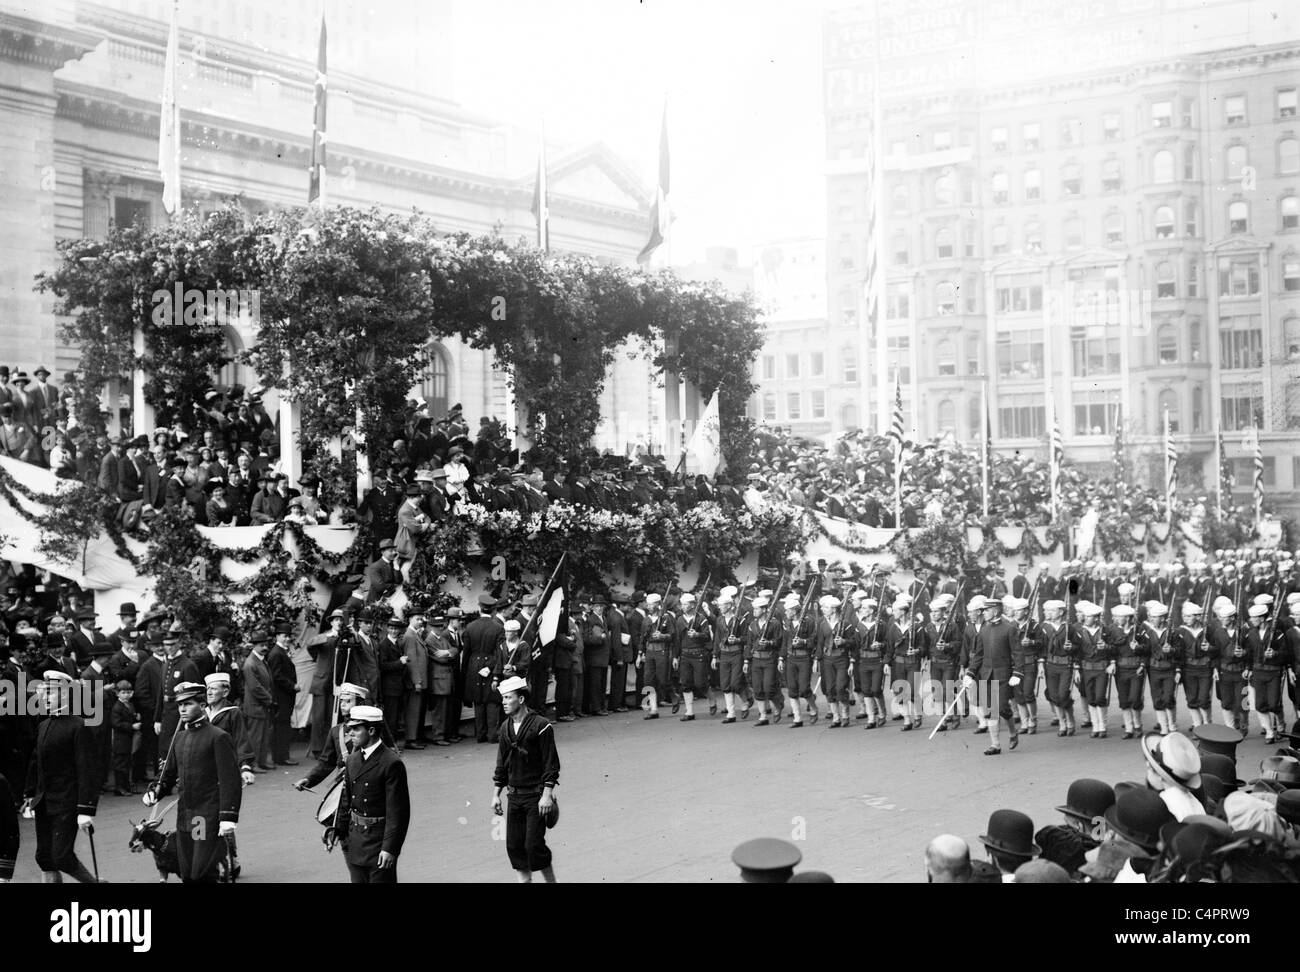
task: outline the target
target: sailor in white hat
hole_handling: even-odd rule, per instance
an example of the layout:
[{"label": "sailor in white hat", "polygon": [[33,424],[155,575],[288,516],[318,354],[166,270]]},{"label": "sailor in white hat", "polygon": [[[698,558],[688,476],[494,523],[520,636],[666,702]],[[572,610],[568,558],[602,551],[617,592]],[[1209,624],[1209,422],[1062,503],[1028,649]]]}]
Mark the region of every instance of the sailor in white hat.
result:
[{"label": "sailor in white hat", "polygon": [[1068,630],[1065,618],[1066,602],[1056,599],[1048,599],[1043,602],[1044,620],[1041,626],[1045,651],[1043,665],[1046,696],[1054,714],[1059,737],[1071,735],[1075,732],[1073,698],[1075,651],[1079,641],[1077,631]]},{"label": "sailor in white hat", "polygon": [[336,839],[343,843],[345,860],[353,883],[397,883],[397,864],[409,829],[411,812],[406,768],[396,751],[383,743],[384,713],[375,706],[356,704],[349,712],[346,731],[353,750],[347,757],[342,796],[334,824],[326,829],[324,842],[331,850]]},{"label": "sailor in white hat", "polygon": [[1139,630],[1139,641],[1145,650],[1149,687],[1160,733],[1167,735],[1176,731],[1176,721],[1175,700],[1177,656],[1170,641],[1170,632],[1167,625],[1168,609],[1160,600],[1150,600],[1145,603],[1147,619]]},{"label": "sailor in white hat", "polygon": [[644,626],[649,632],[639,663],[643,665],[643,693],[646,698],[645,704],[647,720],[659,718],[659,698],[666,692],[672,677],[671,669],[672,655],[675,648],[677,626],[674,613],[664,609],[661,595],[651,592],[646,598],[647,617]]},{"label": "sailor in white hat", "polygon": [[1120,709],[1124,728],[1123,739],[1131,739],[1142,734],[1141,715],[1144,704],[1143,658],[1136,648],[1136,611],[1130,603],[1116,604],[1111,610],[1111,625],[1106,629],[1105,636],[1111,645],[1114,661],[1114,678],[1118,705]]},{"label": "sailor in white hat", "polygon": [[856,718],[869,720],[864,728],[868,730],[884,726],[887,720],[883,695],[885,642],[888,622],[878,617],[878,603],[873,597],[864,597],[857,601],[859,647],[855,662],[855,676],[862,709]]},{"label": "sailor in white hat", "polygon": [[1251,672],[1250,686],[1253,691],[1252,703],[1260,726],[1265,732],[1265,743],[1272,744],[1277,741],[1277,734],[1285,729],[1282,719],[1281,682],[1286,659],[1284,633],[1277,631],[1270,614],[1270,606],[1262,603],[1251,604],[1248,611],[1250,627],[1245,636],[1245,646],[1248,652]]},{"label": "sailor in white hat", "polygon": [[893,618],[886,636],[886,657],[890,667],[890,680],[896,711],[901,712],[903,724],[900,731],[910,731],[922,725],[916,702],[919,693],[922,662],[928,655],[930,646],[926,631],[912,611],[913,599],[904,593],[895,597],[892,608]]},{"label": "sailor in white hat", "polygon": [[[956,598],[949,593],[940,593],[931,600],[930,606],[932,614],[927,633],[931,644],[929,680],[932,691],[937,689],[939,694],[934,700],[934,705],[946,714],[949,706],[949,691],[959,678],[962,626],[951,612]],[[947,731],[950,727],[955,728],[958,723],[957,716],[951,715],[941,721],[938,731]]]},{"label": "sailor in white hat", "polygon": [[1203,607],[1189,597],[1181,606],[1182,622],[1178,629],[1170,635],[1180,664],[1181,682],[1194,727],[1211,722],[1210,714],[1213,680],[1213,671],[1206,629],[1202,623]]},{"label": "sailor in white hat", "polygon": [[755,617],[752,622],[744,653],[743,672],[750,681],[759,709],[759,717],[756,726],[768,726],[770,712],[779,721],[780,709],[774,709],[773,699],[781,699],[776,683],[778,658],[784,645],[785,629],[781,611],[764,592],[759,594],[753,605]]},{"label": "sailor in white hat", "polygon": [[237,759],[244,787],[255,783],[256,763],[239,707],[228,702],[231,680],[228,672],[215,672],[204,677],[207,715],[213,726],[227,733],[235,744]]},{"label": "sailor in white hat", "polygon": [[1009,620],[1016,625],[1020,648],[1024,677],[1013,690],[1013,698],[1020,721],[1021,730],[1030,735],[1037,733],[1037,677],[1042,649],[1041,634],[1036,623],[1030,617],[1028,597],[1009,595],[1004,600],[1004,609]]},{"label": "sailor in white hat", "polygon": [[553,824],[559,813],[553,792],[559,782],[560,764],[553,728],[550,722],[529,707],[529,690],[526,680],[517,677],[504,680],[500,686],[506,718],[501,728],[498,753],[493,778],[495,789],[492,804],[493,812],[506,817],[506,851],[520,883],[531,883],[533,873],[540,872],[546,883],[555,883],[551,851],[545,840],[546,829]]},{"label": "sailor in white hat", "polygon": [[744,647],[751,617],[750,612],[736,602],[738,591],[733,587],[724,587],[719,593],[717,604],[720,613],[717,620],[713,650],[712,666],[718,673],[719,687],[723,694],[725,712],[721,724],[733,724],[736,720],[737,697],[744,689],[743,665],[744,661]]},{"label": "sailor in white hat", "polygon": [[1235,605],[1229,597],[1219,597],[1215,603],[1215,614],[1218,621],[1210,635],[1218,677],[1217,693],[1220,701],[1222,722],[1227,726],[1246,733],[1250,727],[1241,702],[1247,686],[1245,672],[1249,667],[1249,659]]},{"label": "sailor in white hat", "polygon": [[[841,600],[833,595],[827,594],[818,599],[822,615],[819,630],[821,639],[819,664],[823,686],[831,713],[832,726],[848,727],[850,723],[849,679],[850,653],[856,651],[858,644],[856,620],[851,611],[846,610],[841,615]],[[798,705],[795,701],[796,719],[798,716]]]}]

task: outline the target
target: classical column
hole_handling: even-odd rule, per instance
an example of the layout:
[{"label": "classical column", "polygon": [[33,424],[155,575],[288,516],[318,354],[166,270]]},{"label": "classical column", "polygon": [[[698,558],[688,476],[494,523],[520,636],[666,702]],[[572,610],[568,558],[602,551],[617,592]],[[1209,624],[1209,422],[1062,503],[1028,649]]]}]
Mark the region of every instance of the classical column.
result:
[{"label": "classical column", "polygon": [[143,329],[138,327],[133,330],[133,353],[137,362],[132,373],[133,396],[132,403],[132,432],[133,436],[151,435],[155,426],[154,408],[146,402],[144,388],[147,377],[143,366],[138,363],[145,353],[145,345]]},{"label": "classical column", "polygon": [[290,374],[290,366],[287,359],[283,366],[283,374],[286,380],[286,387],[278,392],[280,470],[289,477],[290,485],[296,485],[300,481],[302,473],[302,459],[300,443],[301,419],[301,405],[295,400],[291,402],[287,379]]}]

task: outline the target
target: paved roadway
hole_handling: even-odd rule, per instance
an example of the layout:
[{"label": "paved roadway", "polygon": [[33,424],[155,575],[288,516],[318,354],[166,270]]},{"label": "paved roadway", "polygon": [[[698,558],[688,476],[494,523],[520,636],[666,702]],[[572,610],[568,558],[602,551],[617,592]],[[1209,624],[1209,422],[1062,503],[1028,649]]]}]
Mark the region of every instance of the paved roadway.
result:
[{"label": "paved roadway", "polygon": [[[1057,738],[1053,729],[1024,737],[1017,751],[984,758],[987,735],[975,735],[969,719],[963,729],[926,738],[935,718],[927,717],[925,730],[902,733],[898,723],[866,733],[860,728],[829,730],[827,720],[793,731],[786,717],[779,724],[755,729],[754,718],[724,726],[704,708],[694,723],[681,723],[665,709],[659,721],[644,722],[639,711],[557,725],[562,771],[560,824],[549,835],[561,881],[705,882],[737,880],[729,854],[738,843],[757,836],[794,838],[804,854],[800,869],[829,871],[838,881],[923,881],[922,849],[931,837],[944,831],[961,835],[975,847],[990,812],[1002,806],[1022,809],[1040,826],[1061,819],[1055,811],[1073,778],[1092,775],[1112,782],[1144,779],[1139,742],[1121,740],[1114,711],[1109,739]],[[513,878],[489,803],[496,746],[465,741],[406,754],[415,818],[398,869],[403,882],[510,882]],[[238,837],[246,882],[343,882],[347,873],[339,852],[325,853],[313,815],[321,796],[295,792],[290,785],[303,766],[264,775],[245,794]],[[147,814],[139,800],[104,796],[97,819],[97,849],[101,873],[112,881],[155,881],[151,857],[126,851],[131,821]],[[1239,775],[1248,780],[1260,759],[1274,752],[1254,733],[1239,751]],[[35,881],[33,823],[24,820],[17,881]],[[89,865],[85,836],[77,846]]]}]

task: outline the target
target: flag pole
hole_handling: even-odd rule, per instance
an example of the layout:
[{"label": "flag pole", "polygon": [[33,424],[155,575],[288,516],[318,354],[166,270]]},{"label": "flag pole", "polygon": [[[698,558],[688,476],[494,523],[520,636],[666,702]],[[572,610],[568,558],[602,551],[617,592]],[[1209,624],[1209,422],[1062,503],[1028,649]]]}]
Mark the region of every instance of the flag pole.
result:
[{"label": "flag pole", "polygon": [[1223,475],[1222,430],[1220,426],[1216,428],[1215,453],[1216,485],[1216,505],[1219,519],[1222,520],[1224,511],[1223,502]]},{"label": "flag pole", "polygon": [[988,388],[987,380],[983,386],[982,394],[983,400],[985,425],[982,455],[982,510],[985,520],[989,516],[990,460],[991,440],[991,420],[989,411]]}]

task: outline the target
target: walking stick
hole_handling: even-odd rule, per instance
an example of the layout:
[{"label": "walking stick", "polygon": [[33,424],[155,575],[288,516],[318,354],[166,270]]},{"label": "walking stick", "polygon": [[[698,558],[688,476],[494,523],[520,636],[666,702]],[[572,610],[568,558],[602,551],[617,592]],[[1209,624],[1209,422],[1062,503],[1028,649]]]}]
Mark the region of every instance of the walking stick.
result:
[{"label": "walking stick", "polygon": [[928,737],[927,741],[932,740],[939,730],[940,727],[946,725],[948,720],[952,715],[956,708],[958,703],[967,692],[967,687],[964,683],[955,695],[952,703],[945,712],[943,717],[937,722],[934,728]]},{"label": "walking stick", "polygon": [[96,881],[100,880],[97,863],[97,857],[94,836],[94,826],[92,822],[87,828],[87,833],[90,845],[92,860],[92,865]]}]

